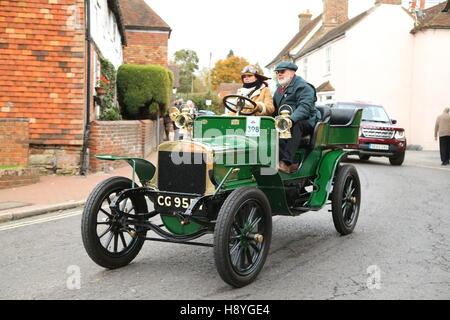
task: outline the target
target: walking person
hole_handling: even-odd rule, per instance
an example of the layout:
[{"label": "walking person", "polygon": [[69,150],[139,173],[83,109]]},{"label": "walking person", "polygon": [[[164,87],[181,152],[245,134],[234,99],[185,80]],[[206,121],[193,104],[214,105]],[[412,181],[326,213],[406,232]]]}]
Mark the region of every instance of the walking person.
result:
[{"label": "walking person", "polygon": [[279,170],[288,173],[292,173],[298,170],[299,164],[295,162],[294,158],[302,137],[312,133],[315,125],[320,119],[320,113],[314,104],[317,100],[315,88],[301,77],[296,75],[297,65],[291,62],[281,62],[275,69],[278,79],[278,85],[273,98],[277,113],[280,106],[287,104],[292,108],[293,112],[290,117],[293,124],[291,131],[292,138],[288,139],[279,139]]},{"label": "walking person", "polygon": [[450,108],[445,108],[442,114],[437,117],[435,125],[435,129],[434,136],[436,142],[439,134],[440,154],[442,165],[449,165],[450,155],[450,116],[449,111],[450,113]]}]

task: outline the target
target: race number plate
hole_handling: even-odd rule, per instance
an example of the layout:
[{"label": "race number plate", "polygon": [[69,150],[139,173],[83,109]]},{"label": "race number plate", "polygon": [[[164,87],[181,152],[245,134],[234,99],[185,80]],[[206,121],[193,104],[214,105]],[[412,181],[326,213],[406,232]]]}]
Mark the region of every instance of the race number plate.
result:
[{"label": "race number plate", "polygon": [[[154,204],[157,211],[168,212],[181,211],[185,211],[189,206],[194,199],[193,197],[180,196],[174,195],[164,195],[160,194],[156,196],[156,200]],[[200,211],[202,209],[202,205],[199,208]]]},{"label": "race number plate", "polygon": [[247,117],[246,120],[246,136],[251,137],[259,137],[260,135],[260,117]]},{"label": "race number plate", "polygon": [[369,144],[369,149],[380,150],[389,150],[389,145],[381,144]]}]

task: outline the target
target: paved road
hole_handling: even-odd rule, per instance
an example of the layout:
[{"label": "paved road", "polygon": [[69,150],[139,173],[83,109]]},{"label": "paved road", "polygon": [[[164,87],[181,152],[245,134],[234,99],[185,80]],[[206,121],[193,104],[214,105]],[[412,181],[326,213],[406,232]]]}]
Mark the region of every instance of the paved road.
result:
[{"label": "paved road", "polygon": [[382,299],[450,299],[450,198],[448,192],[450,185],[450,171],[410,166],[394,167],[381,159],[363,163],[351,161],[358,169],[362,185],[363,198],[359,221],[353,234],[342,238],[335,230],[330,213],[325,209],[295,217],[275,217],[271,249],[264,268],[256,282],[244,288],[233,289],[220,280],[214,265],[212,248],[148,242],[130,266],[116,270],[106,270],[93,263],[84,251],[80,233],[81,210],[41,216],[0,225],[0,299]]}]

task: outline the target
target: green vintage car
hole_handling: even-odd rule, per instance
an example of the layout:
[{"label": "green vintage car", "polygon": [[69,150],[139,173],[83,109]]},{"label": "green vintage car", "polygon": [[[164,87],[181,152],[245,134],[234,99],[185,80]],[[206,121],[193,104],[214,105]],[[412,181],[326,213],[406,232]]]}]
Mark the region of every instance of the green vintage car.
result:
[{"label": "green vintage car", "polygon": [[[135,258],[146,240],[213,247],[215,261],[218,272],[224,281],[234,287],[242,287],[252,282],[262,269],[269,251],[272,232],[272,217],[276,215],[297,216],[308,211],[318,211],[330,203],[335,229],[344,236],[353,231],[359,215],[361,191],[357,170],[351,165],[343,165],[339,162],[346,153],[341,146],[357,143],[362,110],[320,108],[322,119],[316,126],[312,135],[304,138],[296,154],[301,164],[297,172],[287,174],[277,170],[279,137],[288,137],[291,124],[289,117],[289,107],[284,105],[282,115],[276,118],[251,116],[257,111],[252,101],[240,96],[228,96],[224,98],[224,105],[235,112],[236,116],[196,116],[184,111],[171,110],[177,125],[190,134],[191,139],[159,144],[157,165],[143,159],[112,155],[98,155],[97,158],[105,160],[126,160],[133,168],[133,180],[123,177],[112,177],[98,184],[90,195],[85,206],[82,219],[82,239],[87,252],[94,262],[106,268],[112,269],[125,266]],[[213,243],[192,241],[207,234],[213,234]]]}]

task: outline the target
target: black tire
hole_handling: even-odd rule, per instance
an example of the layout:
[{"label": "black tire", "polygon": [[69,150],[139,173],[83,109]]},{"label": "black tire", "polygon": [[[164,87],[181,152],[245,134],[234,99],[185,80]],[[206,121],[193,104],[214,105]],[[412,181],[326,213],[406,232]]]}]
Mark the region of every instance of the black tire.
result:
[{"label": "black tire", "polygon": [[360,160],[365,161],[367,161],[371,158],[369,157],[371,156],[367,155],[360,154],[358,155]]},{"label": "black tire", "polygon": [[[122,267],[130,263],[140,251],[145,240],[144,236],[137,235],[138,231],[143,231],[138,228],[133,229],[136,233],[133,237],[130,233],[123,229],[123,225],[111,212],[109,208],[109,204],[116,194],[125,189],[132,188],[132,181],[124,177],[112,177],[98,184],[91,193],[88,198],[83,211],[81,229],[83,243],[86,251],[92,260],[101,266],[110,269]],[[143,213],[148,211],[145,197],[126,198],[118,205],[124,207],[120,209],[130,213]],[[110,251],[111,242],[113,242],[113,247]],[[118,251],[121,246],[122,250]]]},{"label": "black tire", "polygon": [[401,166],[404,161],[405,156],[405,152],[401,152],[397,154],[393,157],[391,157],[390,156],[389,161],[391,165]]},{"label": "black tire", "polygon": [[339,167],[336,173],[334,183],[331,200],[332,200],[332,212],[333,222],[336,229],[341,235],[347,235],[353,232],[356,225],[359,214],[361,198],[361,190],[359,177],[356,168],[352,165],[344,165]]},{"label": "black tire", "polygon": [[234,287],[242,287],[251,283],[257,276],[263,267],[268,254],[271,240],[272,228],[272,216],[269,201],[262,191],[254,187],[243,187],[233,191],[225,200],[219,211],[214,236],[214,251],[215,263],[219,274],[224,281]]}]

